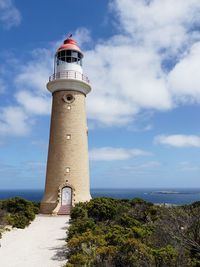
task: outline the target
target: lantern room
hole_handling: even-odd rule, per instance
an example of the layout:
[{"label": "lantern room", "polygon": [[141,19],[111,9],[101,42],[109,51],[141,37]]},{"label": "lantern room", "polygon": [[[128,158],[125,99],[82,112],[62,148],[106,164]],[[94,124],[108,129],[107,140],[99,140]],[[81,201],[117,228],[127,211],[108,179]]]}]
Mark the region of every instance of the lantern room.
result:
[{"label": "lantern room", "polygon": [[75,40],[71,38],[67,38],[64,42],[58,49],[55,55],[54,68],[54,74],[61,73],[68,71],[75,71],[81,74],[82,74],[82,62],[83,54],[77,44]]}]

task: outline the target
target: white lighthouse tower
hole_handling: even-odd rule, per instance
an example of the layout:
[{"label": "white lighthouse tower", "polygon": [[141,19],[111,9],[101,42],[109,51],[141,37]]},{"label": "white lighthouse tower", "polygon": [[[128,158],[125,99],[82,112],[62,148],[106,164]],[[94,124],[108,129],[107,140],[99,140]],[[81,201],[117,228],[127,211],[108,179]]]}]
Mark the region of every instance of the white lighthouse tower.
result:
[{"label": "white lighthouse tower", "polygon": [[92,90],[88,78],[83,75],[82,64],[83,54],[75,41],[70,35],[58,49],[55,55],[54,68],[54,73],[49,79],[47,86],[48,90],[52,93],[53,98],[51,120],[49,147],[48,156],[46,178],[45,191],[43,199],[41,203],[41,213],[52,214],[69,214],[71,208],[75,203],[88,201],[91,199],[90,192],[89,173],[88,150],[87,125],[85,105],[85,101],[86,95]]}]

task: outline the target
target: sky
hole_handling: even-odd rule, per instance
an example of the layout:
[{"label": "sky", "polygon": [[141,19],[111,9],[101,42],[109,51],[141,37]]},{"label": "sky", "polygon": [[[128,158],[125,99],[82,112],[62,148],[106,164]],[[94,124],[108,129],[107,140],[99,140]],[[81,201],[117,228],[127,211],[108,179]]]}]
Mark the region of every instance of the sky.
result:
[{"label": "sky", "polygon": [[0,169],[0,189],[44,189],[49,134],[51,107],[51,95],[46,88],[46,84],[53,71],[53,58],[56,50],[70,32],[76,40],[84,53],[83,71],[90,79],[92,91],[86,98],[89,133],[90,174],[92,188],[200,188],[200,0],[185,1],[179,0],[105,0],[98,1],[88,0],[61,0],[57,1],[49,0],[0,0]]}]

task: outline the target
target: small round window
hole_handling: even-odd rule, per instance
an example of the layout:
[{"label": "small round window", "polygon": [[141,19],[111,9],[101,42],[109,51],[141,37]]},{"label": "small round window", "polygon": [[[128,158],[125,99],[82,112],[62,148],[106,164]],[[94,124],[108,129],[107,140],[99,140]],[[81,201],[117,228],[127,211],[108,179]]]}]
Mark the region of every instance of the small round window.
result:
[{"label": "small round window", "polygon": [[75,99],[73,95],[71,94],[67,94],[63,96],[63,98],[64,102],[68,103],[72,103]]}]

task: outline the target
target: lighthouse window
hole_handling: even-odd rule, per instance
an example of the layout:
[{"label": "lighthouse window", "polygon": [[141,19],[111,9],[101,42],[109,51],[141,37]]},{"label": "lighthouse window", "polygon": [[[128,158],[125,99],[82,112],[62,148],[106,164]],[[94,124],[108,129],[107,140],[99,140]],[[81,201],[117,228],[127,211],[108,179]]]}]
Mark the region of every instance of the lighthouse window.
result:
[{"label": "lighthouse window", "polygon": [[78,52],[72,51],[72,55],[70,56],[77,58],[78,56]]},{"label": "lighthouse window", "polygon": [[71,56],[72,52],[71,50],[65,50],[67,56]]},{"label": "lighthouse window", "polygon": [[65,57],[66,52],[65,54],[66,51],[64,50],[60,52],[60,57],[62,57],[60,58]]},{"label": "lighthouse window", "polygon": [[72,103],[75,99],[73,95],[71,94],[67,94],[63,96],[63,101],[67,103]]},{"label": "lighthouse window", "polygon": [[70,140],[71,139],[71,135],[69,134],[67,134],[67,140]]},{"label": "lighthouse window", "polygon": [[71,57],[67,57],[64,61],[68,62],[69,63],[73,62],[71,61]]},{"label": "lighthouse window", "polygon": [[72,56],[72,62],[77,62],[77,58],[73,58]]},{"label": "lighthouse window", "polygon": [[67,174],[68,173],[70,172],[70,168],[68,166],[66,169]]},{"label": "lighthouse window", "polygon": [[73,98],[73,96],[72,95],[68,95],[67,97],[67,101],[71,101]]},{"label": "lighthouse window", "polygon": [[81,53],[76,51],[70,50],[62,50],[57,53],[57,61],[56,59],[57,65],[60,65],[66,62],[69,63],[76,63],[80,65],[82,65],[82,57],[83,57]]}]

